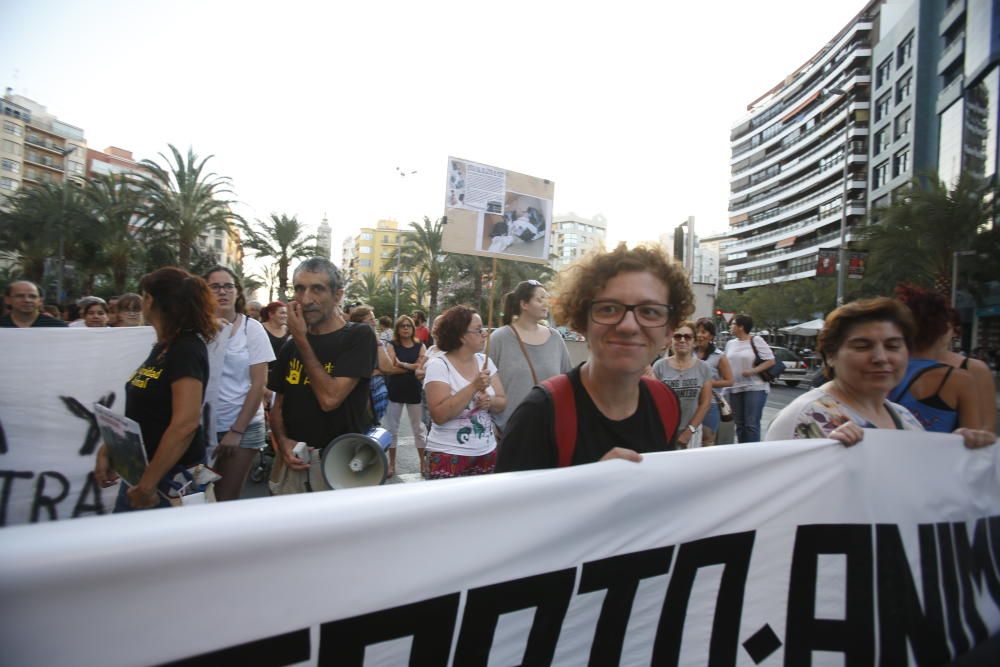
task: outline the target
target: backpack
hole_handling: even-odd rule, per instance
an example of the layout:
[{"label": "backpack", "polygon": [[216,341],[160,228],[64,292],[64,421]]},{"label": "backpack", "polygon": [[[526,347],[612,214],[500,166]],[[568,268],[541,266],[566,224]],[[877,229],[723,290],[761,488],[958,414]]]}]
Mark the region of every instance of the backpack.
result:
[{"label": "backpack", "polygon": [[[574,392],[569,376],[564,373],[543,381],[540,385],[552,399],[555,417],[554,426],[558,456],[558,467],[566,467],[570,465],[575,451],[577,436],[577,417]],[[650,392],[661,422],[667,442],[673,442],[680,418],[679,402],[674,392],[661,381],[644,376],[640,379]]]}]

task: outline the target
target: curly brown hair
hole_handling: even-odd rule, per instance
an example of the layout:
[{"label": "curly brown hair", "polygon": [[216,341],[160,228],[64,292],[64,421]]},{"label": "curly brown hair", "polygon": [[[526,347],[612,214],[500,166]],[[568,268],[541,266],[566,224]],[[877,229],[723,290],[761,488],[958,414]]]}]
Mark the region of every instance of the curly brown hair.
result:
[{"label": "curly brown hair", "polygon": [[165,340],[169,346],[181,333],[190,331],[199,334],[207,341],[212,340],[217,333],[218,325],[214,315],[216,304],[214,296],[203,279],[177,267],[164,267],[143,276],[139,283],[140,290],[152,298],[152,308],[159,314],[159,320]]},{"label": "curly brown hair", "polygon": [[942,335],[944,335],[958,318],[955,310],[949,303],[947,298],[939,293],[930,291],[910,283],[903,283],[896,287],[894,293],[895,298],[907,306],[920,326],[916,330],[913,337],[913,349],[921,351],[929,349]]},{"label": "curly brown hair", "polygon": [[689,280],[682,267],[673,261],[658,247],[641,245],[631,249],[621,242],[614,250],[597,252],[584,257],[559,275],[554,291],[556,295],[552,310],[555,321],[565,324],[578,333],[585,334],[589,318],[589,308],[596,294],[617,274],[633,272],[649,272],[661,280],[668,289],[668,303],[672,307],[669,319],[670,328],[674,328],[694,311],[694,296],[689,284]]},{"label": "curly brown hair", "polygon": [[912,315],[907,307],[897,300],[885,297],[879,297],[870,299],[855,301],[839,307],[827,315],[823,328],[818,336],[817,348],[824,362],[824,376],[832,380],[834,376],[833,368],[829,364],[828,359],[837,352],[847,339],[854,326],[870,322],[889,322],[894,324],[900,329],[908,349],[912,349],[914,333],[916,328]]},{"label": "curly brown hair", "polygon": [[473,316],[478,312],[468,306],[458,305],[446,310],[434,320],[433,336],[437,347],[444,352],[448,352],[459,349],[462,344],[462,339],[467,331]]}]

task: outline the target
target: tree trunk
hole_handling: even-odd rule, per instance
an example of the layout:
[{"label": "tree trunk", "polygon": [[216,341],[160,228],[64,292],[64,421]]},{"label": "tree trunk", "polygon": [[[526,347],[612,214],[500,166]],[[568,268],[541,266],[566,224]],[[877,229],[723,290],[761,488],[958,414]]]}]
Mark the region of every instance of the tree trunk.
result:
[{"label": "tree trunk", "polygon": [[287,276],[289,261],[288,257],[283,254],[278,258],[279,270],[279,293],[282,299],[287,298]]},{"label": "tree trunk", "polygon": [[181,268],[187,269],[190,264],[191,248],[191,244],[182,240],[179,244],[178,262]]}]

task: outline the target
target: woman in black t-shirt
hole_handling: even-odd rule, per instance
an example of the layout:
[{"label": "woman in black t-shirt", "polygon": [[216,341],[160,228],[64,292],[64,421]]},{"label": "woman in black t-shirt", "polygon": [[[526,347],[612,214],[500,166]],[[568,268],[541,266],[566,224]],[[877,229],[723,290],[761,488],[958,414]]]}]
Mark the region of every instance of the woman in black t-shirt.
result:
[{"label": "woman in black t-shirt", "polygon": [[[135,420],[140,426],[149,463],[138,484],[128,489],[122,484],[114,512],[170,506],[164,496],[157,491],[177,466],[187,467],[204,461],[205,454],[205,437],[200,424],[205,385],[208,378],[208,357],[205,342],[215,337],[217,326],[214,316],[214,300],[204,280],[176,267],[165,267],[144,276],[140,281],[144,319],[156,330],[157,340],[149,356],[136,371],[126,386],[125,416]],[[106,446],[102,446],[97,457],[94,476],[101,485],[110,485],[117,478],[110,465]]]}]

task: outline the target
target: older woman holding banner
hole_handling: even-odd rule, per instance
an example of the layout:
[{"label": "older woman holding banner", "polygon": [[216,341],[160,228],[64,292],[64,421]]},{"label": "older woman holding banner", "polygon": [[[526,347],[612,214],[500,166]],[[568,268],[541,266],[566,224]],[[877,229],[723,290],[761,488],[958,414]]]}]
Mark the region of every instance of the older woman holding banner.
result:
[{"label": "older woman holding banner", "polygon": [[[846,304],[829,314],[818,339],[818,346],[829,382],[800,396],[780,412],[768,430],[766,440],[782,440],[806,438],[832,438],[849,446],[863,440],[865,428],[885,428],[923,431],[923,427],[908,409],[887,400],[887,394],[898,384],[906,370],[915,327],[912,316],[907,308],[894,299],[876,298]],[[962,436],[967,447],[974,448],[993,444],[997,435],[987,431],[960,428],[954,432]]]},{"label": "older woman holding banner", "polygon": [[554,377],[531,391],[509,420],[500,450],[497,472],[583,464],[617,458],[640,462],[642,453],[675,449],[680,410],[676,395],[663,383],[643,375],[658,352],[663,349],[679,322],[693,310],[693,296],[683,269],[666,257],[660,249],[641,246],[630,250],[622,243],[615,250],[587,256],[560,276],[554,313],[557,321],[566,322],[573,330],[585,335],[590,351],[588,360],[567,374]]}]

